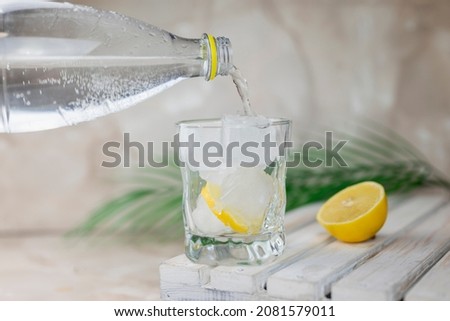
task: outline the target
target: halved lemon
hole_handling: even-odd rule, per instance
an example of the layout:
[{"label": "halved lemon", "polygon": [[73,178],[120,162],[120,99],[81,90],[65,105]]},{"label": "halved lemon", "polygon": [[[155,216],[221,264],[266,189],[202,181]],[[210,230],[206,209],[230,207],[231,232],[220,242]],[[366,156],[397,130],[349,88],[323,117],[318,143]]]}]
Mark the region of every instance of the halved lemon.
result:
[{"label": "halved lemon", "polygon": [[387,217],[387,200],[383,186],[375,182],[364,182],[348,187],[337,193],[324,203],[320,209],[316,217],[317,221],[333,236],[340,241],[353,243],[365,241],[371,238],[381,229],[385,222]]}]

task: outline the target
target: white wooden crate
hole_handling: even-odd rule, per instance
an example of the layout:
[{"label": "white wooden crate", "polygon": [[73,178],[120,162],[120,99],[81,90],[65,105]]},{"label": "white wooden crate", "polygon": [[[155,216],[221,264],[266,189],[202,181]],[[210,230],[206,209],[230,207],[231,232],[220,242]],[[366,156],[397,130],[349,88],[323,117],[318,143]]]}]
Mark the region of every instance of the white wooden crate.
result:
[{"label": "white wooden crate", "polygon": [[408,195],[390,198],[388,220],[383,228],[373,240],[357,244],[347,244],[337,241],[328,235],[314,220],[320,204],[311,205],[294,211],[286,216],[287,246],[284,254],[274,262],[259,266],[222,266],[214,267],[192,263],[182,254],[161,264],[160,273],[161,298],[165,300],[339,300],[396,300],[403,299],[412,300],[423,299],[436,300],[441,299],[448,300],[450,296],[450,221],[450,198],[447,192],[436,190],[421,190]]}]

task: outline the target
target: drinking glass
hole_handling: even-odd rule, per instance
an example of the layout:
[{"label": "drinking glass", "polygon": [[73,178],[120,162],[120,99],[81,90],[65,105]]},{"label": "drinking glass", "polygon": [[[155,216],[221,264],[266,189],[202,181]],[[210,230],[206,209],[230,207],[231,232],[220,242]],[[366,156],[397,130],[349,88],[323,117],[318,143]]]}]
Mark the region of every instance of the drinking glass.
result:
[{"label": "drinking glass", "polygon": [[254,122],[225,122],[220,119],[183,121],[178,123],[178,139],[179,147],[176,155],[181,169],[183,181],[183,214],[185,230],[185,255],[194,262],[212,265],[233,265],[237,264],[254,265],[270,261],[282,254],[285,246],[284,219],[286,199],[285,186],[287,142],[290,136],[290,121],[285,119],[266,119]]}]

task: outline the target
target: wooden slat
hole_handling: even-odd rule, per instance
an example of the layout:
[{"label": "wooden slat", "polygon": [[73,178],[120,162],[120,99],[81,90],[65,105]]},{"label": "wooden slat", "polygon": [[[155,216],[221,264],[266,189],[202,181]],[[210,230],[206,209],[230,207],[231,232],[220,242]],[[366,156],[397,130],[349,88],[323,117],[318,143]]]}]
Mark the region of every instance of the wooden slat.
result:
[{"label": "wooden slat", "polygon": [[[240,266],[220,266],[210,271],[210,282],[207,287],[219,290],[240,293],[256,293],[265,294],[266,290],[267,279],[273,274],[282,269],[300,260],[333,241],[333,240],[315,221],[315,216],[321,204],[315,204],[299,209],[295,215],[301,215],[307,218],[303,222],[311,222],[311,223],[296,231],[287,235],[287,248],[282,256],[274,262],[265,265],[244,267]],[[394,202],[396,205],[400,204],[404,201],[404,197],[397,197]]]},{"label": "wooden slat", "polygon": [[293,232],[313,222],[314,222],[316,214],[321,207],[322,203],[314,203],[309,205],[304,206],[286,213],[285,218],[285,224],[286,234],[288,235]]},{"label": "wooden slat", "polygon": [[[212,267],[206,265],[193,263],[183,254],[163,262],[160,266],[160,278],[161,282],[178,283],[181,285],[203,285],[209,282],[209,274]],[[286,228],[292,231],[297,230],[312,222],[314,220],[315,214],[320,206],[320,204],[316,203],[291,211],[286,217]]]},{"label": "wooden slat", "polygon": [[218,290],[236,292],[253,293],[264,292],[267,279],[270,275],[289,265],[321,247],[332,241],[331,237],[317,224],[311,224],[306,227],[288,236],[287,239],[288,246],[282,256],[275,261],[271,263],[259,266],[250,266],[246,267],[238,266],[220,266],[212,270],[210,274],[210,282],[209,286]]},{"label": "wooden slat", "polygon": [[395,241],[375,256],[332,286],[332,298],[338,300],[397,300],[402,299],[408,289],[450,249],[450,204],[447,204],[432,215],[428,217],[415,227]]},{"label": "wooden slat", "polygon": [[[321,204],[317,203],[290,212],[286,216],[286,228],[288,232],[287,241],[288,246],[283,256],[273,263],[260,266],[211,267],[192,263],[183,254],[163,263],[160,268],[161,292],[161,298],[167,300],[255,300],[259,299],[268,300],[272,298],[267,295],[266,286],[268,278],[278,271],[298,262],[302,262],[315,253],[334,241],[315,221],[315,216]],[[391,209],[401,205],[404,201],[409,202],[411,195],[401,195],[389,198],[389,205]],[[414,204],[414,210],[418,209]]]},{"label": "wooden slat", "polygon": [[183,254],[168,260],[161,264],[159,269],[161,282],[168,282],[177,284],[181,287],[185,285],[201,286],[209,282],[209,275],[211,267],[201,264],[196,264],[192,262]]},{"label": "wooden slat", "polygon": [[423,216],[428,214],[447,201],[447,194],[440,193],[436,195],[430,194],[412,195],[407,202],[397,203],[395,209],[390,211],[387,222],[375,239],[367,242],[356,244],[347,244],[337,241],[331,243],[305,258],[276,273],[268,279],[267,288],[268,295],[279,299],[298,300],[323,300],[330,291],[331,284],[380,251],[398,237],[403,229]]},{"label": "wooden slat", "polygon": [[[195,264],[191,262],[183,255],[167,261],[162,264],[160,268],[161,280],[161,293],[169,293],[167,287],[176,286],[179,282],[180,291],[184,292],[183,288],[187,285],[199,285],[208,290],[206,294],[203,291],[202,298],[206,300],[208,296],[211,297],[210,291],[225,291],[252,294],[260,293],[265,291],[264,287],[268,276],[283,267],[299,259],[309,251],[314,248],[332,240],[323,230],[319,225],[312,223],[318,208],[320,204],[314,204],[297,210],[288,215],[300,217],[287,222],[290,227],[296,226],[297,231],[288,235],[287,238],[288,247],[283,255],[274,262],[260,266],[251,266],[247,267],[239,266],[221,266],[213,268],[203,265],[199,267]],[[184,279],[183,274],[188,273],[188,277]],[[236,299],[241,296],[243,295],[236,295]],[[183,299],[179,295],[177,299]]]},{"label": "wooden slat", "polygon": [[180,284],[168,282],[161,282],[161,299],[164,300],[189,301],[195,300],[196,301],[214,301],[218,300],[222,301],[231,300],[240,300],[238,301],[249,300],[253,301],[262,300],[272,300],[264,295],[257,294],[239,293],[218,290],[205,287],[194,286],[188,285],[180,286]]},{"label": "wooden slat", "polygon": [[450,252],[448,252],[431,270],[427,272],[423,278],[419,280],[407,294],[404,300],[414,300],[416,301],[421,300],[444,301],[450,301]]}]

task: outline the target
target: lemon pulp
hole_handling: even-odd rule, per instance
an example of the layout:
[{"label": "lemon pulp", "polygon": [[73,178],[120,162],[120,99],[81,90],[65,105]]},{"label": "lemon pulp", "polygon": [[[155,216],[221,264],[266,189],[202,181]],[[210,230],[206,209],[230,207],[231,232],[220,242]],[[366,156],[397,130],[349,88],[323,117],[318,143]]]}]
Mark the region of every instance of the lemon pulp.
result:
[{"label": "lemon pulp", "polygon": [[339,240],[346,242],[361,242],[372,238],[381,228],[384,224],[387,216],[387,200],[383,186],[375,182],[363,182],[344,189],[333,196],[323,204],[316,217],[318,222],[332,235]]}]

